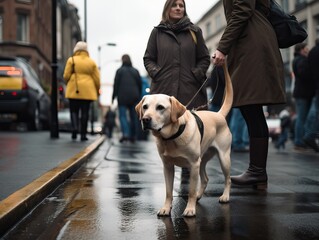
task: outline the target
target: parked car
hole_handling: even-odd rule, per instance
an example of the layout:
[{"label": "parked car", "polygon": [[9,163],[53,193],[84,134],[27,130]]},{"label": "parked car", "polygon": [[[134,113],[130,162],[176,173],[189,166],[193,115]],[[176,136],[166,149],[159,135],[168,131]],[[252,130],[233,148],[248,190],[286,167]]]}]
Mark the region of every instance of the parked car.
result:
[{"label": "parked car", "polygon": [[58,120],[59,130],[63,132],[70,132],[72,131],[72,127],[70,115],[70,110],[68,109],[62,109],[58,111]]},{"label": "parked car", "polygon": [[0,56],[0,122],[25,122],[29,130],[36,130],[47,129],[49,128],[51,107],[51,100],[40,84],[40,81],[37,75],[30,65],[23,59],[15,57],[8,57]]},{"label": "parked car", "polygon": [[[60,109],[58,112],[58,119],[59,131],[64,132],[72,132],[72,126],[70,114],[70,110],[67,108],[65,109]],[[93,124],[93,130],[95,134],[99,134],[102,133],[102,127],[103,129],[102,123],[98,121],[94,121]],[[88,123],[87,132],[90,133],[91,133],[92,129],[91,121],[89,119]],[[79,128],[78,132],[80,132],[80,125]]]}]

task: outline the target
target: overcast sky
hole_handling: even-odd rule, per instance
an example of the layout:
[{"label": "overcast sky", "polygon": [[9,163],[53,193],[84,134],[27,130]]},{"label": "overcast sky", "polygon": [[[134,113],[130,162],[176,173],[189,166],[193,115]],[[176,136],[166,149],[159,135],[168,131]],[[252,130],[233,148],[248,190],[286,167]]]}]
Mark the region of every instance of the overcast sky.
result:
[{"label": "overcast sky", "polygon": [[[137,68],[142,76],[147,74],[143,64],[143,57],[148,39],[153,27],[159,24],[165,0],[87,0],[87,39],[90,55],[95,60],[97,64],[101,66],[101,80],[104,86],[113,84],[114,77],[116,69],[121,65],[120,59],[123,54],[129,54],[132,60],[133,66]],[[196,23],[218,0],[186,0],[186,6],[187,12],[192,22]],[[79,10],[79,14],[81,23],[82,31],[84,31],[84,0],[68,0],[68,2],[74,4]],[[110,87],[102,89],[103,95],[102,103],[108,105],[110,100]],[[106,46],[105,43],[116,43],[116,47]],[[100,59],[98,55],[98,46],[101,46]]]}]

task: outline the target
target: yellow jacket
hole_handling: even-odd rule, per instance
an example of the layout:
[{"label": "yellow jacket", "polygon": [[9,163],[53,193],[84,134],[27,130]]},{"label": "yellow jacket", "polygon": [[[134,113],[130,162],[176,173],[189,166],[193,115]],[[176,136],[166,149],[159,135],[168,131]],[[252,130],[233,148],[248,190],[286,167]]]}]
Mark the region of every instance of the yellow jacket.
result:
[{"label": "yellow jacket", "polygon": [[96,64],[89,56],[88,52],[82,50],[74,53],[73,57],[74,61],[74,65],[75,73],[72,73],[73,64],[72,57],[68,59],[66,64],[63,76],[67,86],[66,91],[65,98],[88,100],[97,100],[98,98],[100,86],[100,74],[98,68]]}]

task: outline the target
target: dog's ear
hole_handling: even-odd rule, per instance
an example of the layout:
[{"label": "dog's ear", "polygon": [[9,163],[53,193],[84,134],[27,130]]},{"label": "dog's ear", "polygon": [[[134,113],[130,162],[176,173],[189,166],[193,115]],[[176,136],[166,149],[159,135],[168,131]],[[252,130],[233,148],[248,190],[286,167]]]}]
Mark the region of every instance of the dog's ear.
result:
[{"label": "dog's ear", "polygon": [[176,97],[171,96],[170,98],[171,106],[171,120],[172,122],[176,122],[178,118],[182,116],[185,112],[186,111],[186,107],[175,98]]},{"label": "dog's ear", "polygon": [[144,100],[145,97],[143,97],[141,101],[135,106],[135,111],[136,111],[138,116],[141,121],[142,117],[142,107]]}]

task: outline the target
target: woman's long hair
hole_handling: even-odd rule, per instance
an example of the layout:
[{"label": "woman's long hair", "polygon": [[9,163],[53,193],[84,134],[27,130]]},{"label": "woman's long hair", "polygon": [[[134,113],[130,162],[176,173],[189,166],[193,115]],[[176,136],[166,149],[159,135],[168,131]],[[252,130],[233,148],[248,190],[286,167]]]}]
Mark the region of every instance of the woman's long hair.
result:
[{"label": "woman's long hair", "polygon": [[[162,21],[164,22],[168,22],[170,20],[169,16],[170,10],[175,2],[177,0],[167,0],[164,6],[162,14]],[[184,4],[184,16],[188,16],[186,11],[186,7],[185,0],[182,0]]]}]

